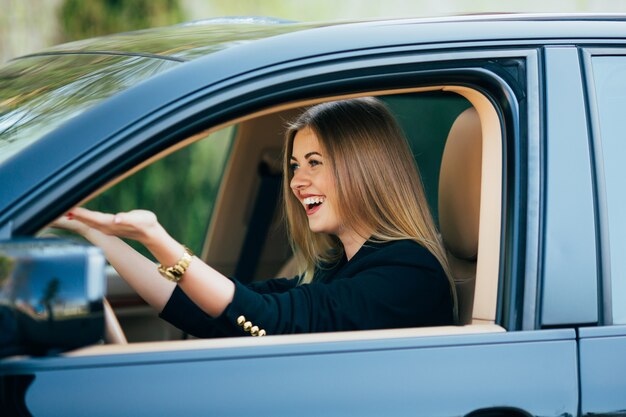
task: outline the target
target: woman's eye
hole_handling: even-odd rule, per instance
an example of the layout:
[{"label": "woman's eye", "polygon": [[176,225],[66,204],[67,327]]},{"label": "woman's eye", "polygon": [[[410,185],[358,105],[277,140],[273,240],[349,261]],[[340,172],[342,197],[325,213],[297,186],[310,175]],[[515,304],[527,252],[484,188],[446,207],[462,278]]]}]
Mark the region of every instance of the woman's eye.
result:
[{"label": "woman's eye", "polygon": [[313,167],[314,166],[320,165],[322,164],[321,161],[316,160],[312,159],[310,160],[309,161],[309,165]]},{"label": "woman's eye", "polygon": [[299,167],[300,166],[296,163],[291,163],[289,166],[291,172],[295,172]]}]

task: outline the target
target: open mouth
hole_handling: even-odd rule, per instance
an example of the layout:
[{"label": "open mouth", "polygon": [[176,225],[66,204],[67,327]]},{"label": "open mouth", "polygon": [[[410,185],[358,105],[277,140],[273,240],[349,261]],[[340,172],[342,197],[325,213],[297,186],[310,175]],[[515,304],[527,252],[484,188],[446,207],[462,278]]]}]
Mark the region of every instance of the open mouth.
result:
[{"label": "open mouth", "polygon": [[319,210],[319,209],[324,202],[325,201],[325,197],[319,196],[315,196],[313,197],[308,197],[303,200],[305,207],[307,215],[310,215],[314,213]]}]

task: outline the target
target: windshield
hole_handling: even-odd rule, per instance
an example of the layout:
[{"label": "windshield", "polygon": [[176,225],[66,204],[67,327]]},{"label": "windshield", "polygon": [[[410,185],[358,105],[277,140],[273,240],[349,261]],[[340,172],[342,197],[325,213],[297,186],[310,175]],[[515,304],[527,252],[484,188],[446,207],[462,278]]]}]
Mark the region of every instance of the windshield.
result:
[{"label": "windshield", "polygon": [[179,64],[175,61],[132,56],[89,54],[75,55],[64,54],[58,55],[33,56],[16,60],[0,69],[0,163],[54,129],[62,123],[84,111],[106,98],[160,72],[165,71]]}]

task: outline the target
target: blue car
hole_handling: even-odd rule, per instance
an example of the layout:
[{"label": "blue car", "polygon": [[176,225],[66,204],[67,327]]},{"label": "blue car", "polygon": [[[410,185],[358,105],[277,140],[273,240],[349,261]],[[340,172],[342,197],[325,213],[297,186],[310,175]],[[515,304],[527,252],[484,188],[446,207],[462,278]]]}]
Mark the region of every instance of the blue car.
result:
[{"label": "blue car", "polygon": [[[626,15],[478,15],[459,17],[343,23],[292,23],[262,18],[216,19],[74,42],[12,60],[0,68],[0,416],[216,415],[221,416],[626,416],[626,164],[626,138],[622,121],[626,102]],[[105,261],[99,249],[48,228],[50,222],[76,205],[119,211],[140,207],[155,211],[168,230],[217,270],[246,282],[279,276],[293,276],[293,262],[279,210],[280,160],[284,123],[314,103],[359,96],[378,96],[400,121],[420,168],[428,201],[448,251],[459,296],[461,324],[453,326],[198,340],[161,321]]]}]

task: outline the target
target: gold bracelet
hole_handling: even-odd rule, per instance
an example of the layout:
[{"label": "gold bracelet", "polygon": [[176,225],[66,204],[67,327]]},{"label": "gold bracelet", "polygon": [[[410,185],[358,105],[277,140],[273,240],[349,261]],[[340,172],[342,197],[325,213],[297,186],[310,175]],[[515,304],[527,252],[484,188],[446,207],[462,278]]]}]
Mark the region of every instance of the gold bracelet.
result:
[{"label": "gold bracelet", "polygon": [[166,268],[159,264],[157,268],[161,275],[170,281],[178,283],[188,268],[192,259],[194,255],[190,249],[183,245],[184,251],[182,256],[175,265]]}]

